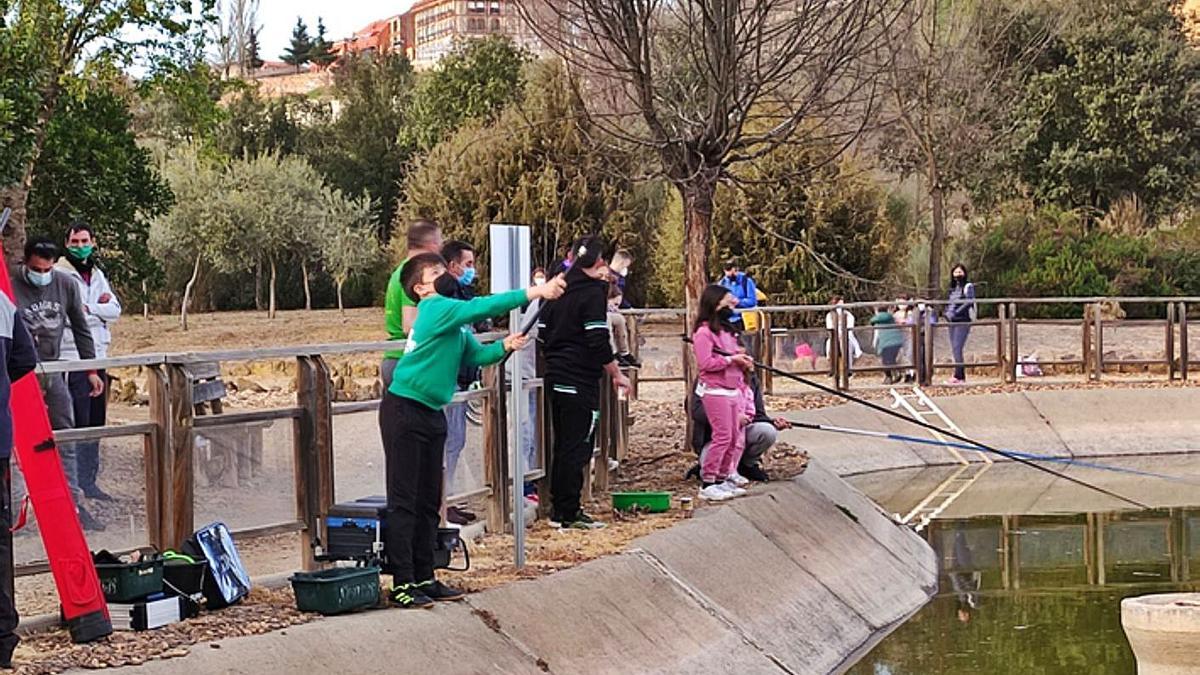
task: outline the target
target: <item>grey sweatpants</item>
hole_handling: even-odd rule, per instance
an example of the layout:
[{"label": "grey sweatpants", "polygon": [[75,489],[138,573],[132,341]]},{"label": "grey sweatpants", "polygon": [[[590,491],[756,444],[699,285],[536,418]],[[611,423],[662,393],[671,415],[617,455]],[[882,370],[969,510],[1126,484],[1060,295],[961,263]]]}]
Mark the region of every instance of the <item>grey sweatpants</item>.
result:
[{"label": "grey sweatpants", "polygon": [[[74,428],[74,408],[65,373],[39,373],[37,376],[51,424],[52,430],[70,429]],[[81,502],[82,496],[78,481],[75,443],[60,443],[58,449],[63,470],[76,505]],[[27,494],[26,486],[18,464],[14,462],[12,468],[12,486],[13,504],[19,504]]]},{"label": "grey sweatpants", "polygon": [[[778,436],[778,431],[772,422],[754,422],[744,427],[745,439],[745,448],[739,463],[744,465],[751,466],[759,465],[765,452],[776,443]],[[702,465],[710,444],[705,444],[701,452],[700,459]]]}]

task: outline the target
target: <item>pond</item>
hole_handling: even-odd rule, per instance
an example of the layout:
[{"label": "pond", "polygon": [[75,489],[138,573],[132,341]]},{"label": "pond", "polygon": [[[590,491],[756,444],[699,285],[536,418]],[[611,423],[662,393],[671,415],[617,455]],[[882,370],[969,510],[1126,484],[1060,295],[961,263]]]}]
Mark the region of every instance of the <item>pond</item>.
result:
[{"label": "pond", "polygon": [[[849,671],[852,675],[932,675],[956,673],[989,673],[1123,675],[1135,672],[1135,661],[1120,625],[1120,600],[1127,596],[1200,589],[1200,456],[1095,460],[1127,470],[1159,473],[1178,478],[1174,480],[1076,467],[1050,466],[1152,506],[1142,511],[1026,467],[1005,464],[989,467],[949,503],[920,533],[940,557],[939,593],[928,605],[879,644]],[[948,468],[888,472],[849,479],[892,513],[907,514],[924,501],[939,507],[954,491],[936,492],[957,469]]]}]

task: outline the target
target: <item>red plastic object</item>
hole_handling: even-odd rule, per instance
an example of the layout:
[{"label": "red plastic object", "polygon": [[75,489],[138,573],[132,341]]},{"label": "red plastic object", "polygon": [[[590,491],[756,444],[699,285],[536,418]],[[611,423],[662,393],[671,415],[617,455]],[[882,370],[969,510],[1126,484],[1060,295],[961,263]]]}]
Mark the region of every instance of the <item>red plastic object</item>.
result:
[{"label": "red plastic object", "polygon": [[[11,407],[14,429],[14,451],[23,474],[61,602],[63,615],[74,643],[92,642],[112,633],[112,625],[89,549],[78,518],[54,438],[45,404],[35,373],[30,373],[12,384]],[[0,290],[16,303],[2,246],[0,246]]]}]

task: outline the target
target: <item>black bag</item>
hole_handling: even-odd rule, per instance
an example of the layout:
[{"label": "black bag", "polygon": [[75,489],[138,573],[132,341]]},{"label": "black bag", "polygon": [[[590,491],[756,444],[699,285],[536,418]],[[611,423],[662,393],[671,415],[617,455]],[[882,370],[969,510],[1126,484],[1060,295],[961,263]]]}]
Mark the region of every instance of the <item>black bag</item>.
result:
[{"label": "black bag", "polygon": [[[459,530],[455,528],[439,528],[436,536],[434,552],[434,568],[460,572],[470,570],[469,552],[466,542],[462,538]],[[461,549],[464,560],[464,566],[460,568],[450,566],[452,555],[456,549]]]},{"label": "black bag", "polygon": [[203,592],[207,609],[219,609],[236,603],[248,595],[251,587],[250,578],[238,554],[228,527],[223,522],[216,522],[198,530],[181,546],[182,552],[198,560],[202,559],[207,561],[208,565],[203,584]]}]

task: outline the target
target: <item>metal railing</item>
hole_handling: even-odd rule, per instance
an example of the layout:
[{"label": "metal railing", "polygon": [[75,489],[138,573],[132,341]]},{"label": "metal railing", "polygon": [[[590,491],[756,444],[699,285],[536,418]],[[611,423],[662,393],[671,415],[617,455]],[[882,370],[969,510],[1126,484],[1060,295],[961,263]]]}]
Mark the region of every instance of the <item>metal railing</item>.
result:
[{"label": "metal railing", "polygon": [[[1175,297],[1095,297],[977,298],[979,318],[967,324],[951,324],[941,314],[948,300],[911,300],[909,322],[895,327],[867,326],[870,311],[893,305],[895,301],[846,303],[839,305],[794,305],[757,307],[759,329],[751,334],[760,361],[794,374],[821,378],[840,389],[861,388],[855,374],[901,371],[911,373],[916,384],[933,385],[939,372],[962,367],[973,379],[981,375],[994,382],[1015,383],[1023,366],[1033,365],[1094,381],[1127,368],[1141,369],[1171,381],[1188,379],[1190,368],[1188,309],[1200,303],[1199,297]],[[857,363],[859,350],[870,355],[860,338],[889,330],[904,332],[903,360],[891,366],[869,360]],[[679,321],[679,335],[689,332],[684,308],[627,310],[631,349],[639,357],[645,322]],[[1056,330],[1059,335],[1077,328],[1079,352],[1033,359],[1029,333]],[[1105,348],[1119,332],[1139,328],[1144,335],[1160,335],[1162,352],[1121,356]],[[974,358],[945,358],[950,351],[946,337],[952,325],[970,325],[969,341]],[[639,382],[684,382],[685,373],[654,374],[648,369],[638,375]],[[783,348],[807,343],[811,360],[807,367],[781,353]],[[1106,316],[1106,307],[1139,305],[1141,318],[1128,319]],[[776,393],[776,378],[769,372],[761,373],[766,393]],[[1040,318],[1051,308],[1080,318]],[[687,345],[680,341],[681,363],[688,362]]]}]

